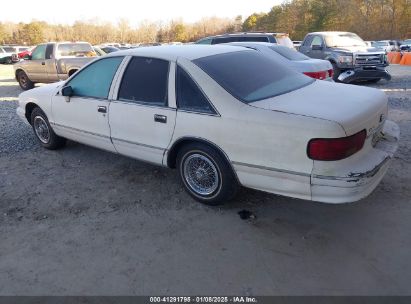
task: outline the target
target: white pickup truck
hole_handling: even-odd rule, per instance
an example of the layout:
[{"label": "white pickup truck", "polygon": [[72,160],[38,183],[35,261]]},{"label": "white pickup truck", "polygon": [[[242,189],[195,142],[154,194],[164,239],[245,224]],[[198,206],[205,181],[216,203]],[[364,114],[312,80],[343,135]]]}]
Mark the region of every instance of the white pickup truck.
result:
[{"label": "white pickup truck", "polygon": [[96,58],[96,54],[90,44],[86,42],[78,42],[74,43],[70,42],[63,42],[61,43],[46,43],[37,45],[35,49],[33,49],[32,54],[24,57],[24,60],[19,62],[14,65],[15,76],[20,86],[24,90],[28,90],[34,87],[34,83],[50,83],[66,79],[69,77],[87,63]]}]

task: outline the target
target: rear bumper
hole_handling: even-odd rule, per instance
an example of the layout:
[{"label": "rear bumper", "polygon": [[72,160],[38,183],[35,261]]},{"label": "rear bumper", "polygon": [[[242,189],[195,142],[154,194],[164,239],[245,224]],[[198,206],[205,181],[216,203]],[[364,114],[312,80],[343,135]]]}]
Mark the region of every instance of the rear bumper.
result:
[{"label": "rear bumper", "polygon": [[381,138],[374,147],[371,146],[363,152],[338,162],[322,162],[314,161],[314,166],[311,178],[311,190],[312,200],[329,203],[345,203],[357,201],[369,195],[378,185],[388,170],[389,164],[397,149],[400,131],[398,126],[394,122],[386,121],[383,129]]},{"label": "rear bumper", "polygon": [[350,83],[356,81],[366,80],[381,79],[391,80],[391,76],[385,68],[386,67],[359,67],[361,68],[356,68],[344,71],[339,75],[338,80],[345,83]]}]

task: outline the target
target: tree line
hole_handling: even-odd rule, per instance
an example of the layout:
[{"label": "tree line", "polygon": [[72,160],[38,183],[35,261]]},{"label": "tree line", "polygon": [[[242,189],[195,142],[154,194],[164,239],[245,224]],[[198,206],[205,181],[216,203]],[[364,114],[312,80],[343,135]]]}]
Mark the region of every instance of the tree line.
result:
[{"label": "tree line", "polygon": [[194,23],[186,23],[181,20],[175,20],[165,24],[158,22],[142,21],[138,27],[132,27],[127,19],[121,19],[115,24],[97,20],[75,21],[73,25],[51,24],[41,21],[35,21],[28,23],[0,23],[0,44],[19,44],[34,45],[47,41],[87,41],[93,44],[108,42],[137,43],[160,42],[191,42],[206,36],[239,31],[253,31],[284,32],[289,33],[292,40],[301,40],[309,32],[327,30],[349,31],[357,33],[365,40],[396,39],[411,38],[411,0],[286,0],[282,4],[273,6],[269,12],[252,14],[243,21],[241,15],[233,19],[212,17],[203,19]]},{"label": "tree line", "polygon": [[347,31],[356,33],[365,40],[403,39],[411,38],[411,0],[290,0],[284,2],[280,5],[275,6],[267,13],[255,13],[245,19],[243,26],[243,30],[248,31],[265,31],[284,32],[289,33],[292,39],[297,40],[302,40],[308,32],[321,31]]},{"label": "tree line", "polygon": [[138,27],[134,28],[130,25],[129,21],[125,19],[121,19],[115,24],[107,22],[101,22],[97,20],[75,21],[73,25],[55,24],[50,24],[43,21],[33,21],[29,23],[0,23],[0,44],[17,44],[34,45],[48,41],[87,41],[93,44],[99,44],[109,42],[134,43],[167,42],[188,42],[197,40],[205,36],[219,34],[227,32],[238,31],[242,30],[242,21],[240,16],[234,19],[211,17],[209,18],[204,18],[197,22],[193,23],[185,23],[180,20],[175,20],[165,24],[154,22],[144,21],[140,23]]}]

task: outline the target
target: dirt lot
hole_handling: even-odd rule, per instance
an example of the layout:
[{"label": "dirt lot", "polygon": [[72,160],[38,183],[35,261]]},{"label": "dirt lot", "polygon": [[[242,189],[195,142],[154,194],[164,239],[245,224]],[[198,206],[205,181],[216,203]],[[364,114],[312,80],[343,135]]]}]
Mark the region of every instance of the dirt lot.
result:
[{"label": "dirt lot", "polygon": [[[394,79],[388,83],[384,81],[374,86],[386,91],[390,99],[390,118],[400,124],[402,131],[401,146],[384,180],[368,198],[354,204],[330,205],[291,199],[255,191],[243,189],[234,202],[221,208],[205,207],[192,200],[182,189],[175,171],[161,168],[71,142],[65,149],[52,152],[39,147],[30,128],[21,122],[15,114],[16,98],[21,91],[12,77],[12,67],[0,65],[0,234],[0,295],[150,295],[215,294],[235,295],[411,295],[411,67],[390,66]],[[242,221],[237,212],[243,209],[253,212],[257,219]]]}]

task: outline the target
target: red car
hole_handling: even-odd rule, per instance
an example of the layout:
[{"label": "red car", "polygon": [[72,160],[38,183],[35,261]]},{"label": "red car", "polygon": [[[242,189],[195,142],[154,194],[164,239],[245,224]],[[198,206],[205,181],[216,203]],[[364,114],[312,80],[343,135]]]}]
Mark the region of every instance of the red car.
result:
[{"label": "red car", "polygon": [[[32,48],[25,48],[26,49],[24,50],[22,50],[17,54],[19,59],[21,59],[25,57],[27,55],[31,55]],[[23,48],[20,49],[25,49]]]}]

